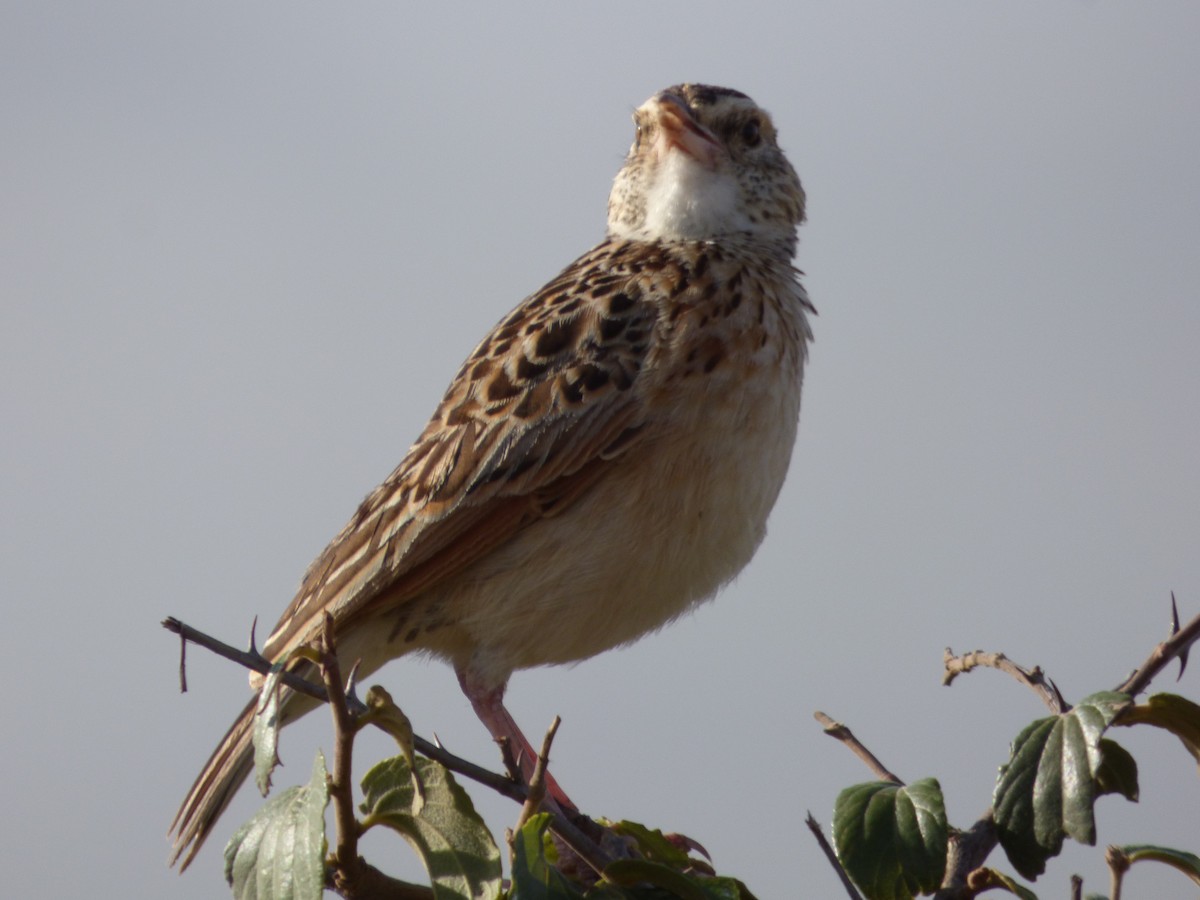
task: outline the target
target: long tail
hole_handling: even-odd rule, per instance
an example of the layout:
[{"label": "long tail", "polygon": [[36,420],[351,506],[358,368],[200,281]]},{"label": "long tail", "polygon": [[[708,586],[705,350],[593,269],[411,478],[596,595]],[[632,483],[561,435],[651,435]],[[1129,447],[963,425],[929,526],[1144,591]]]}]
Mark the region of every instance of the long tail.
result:
[{"label": "long tail", "polygon": [[[258,698],[257,693],[237,717],[200,772],[176,814],[168,831],[173,843],[168,865],[179,865],[181,872],[187,868],[211,832],[217,821],[253,768],[253,727]],[[319,705],[316,700],[280,686],[278,707],[281,726],[296,720]]]},{"label": "long tail", "polygon": [[189,791],[175,816],[168,832],[174,841],[168,864],[173,865],[178,863],[181,871],[186,869],[205,841],[219,817],[253,768],[252,730],[255,711],[258,700],[256,695],[241,712],[211,755]]}]

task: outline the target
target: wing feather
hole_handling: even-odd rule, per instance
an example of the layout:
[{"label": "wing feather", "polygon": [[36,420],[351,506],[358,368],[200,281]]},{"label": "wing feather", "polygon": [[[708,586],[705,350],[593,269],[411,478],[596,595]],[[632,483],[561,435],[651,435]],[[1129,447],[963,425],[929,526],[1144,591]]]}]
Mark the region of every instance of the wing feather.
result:
[{"label": "wing feather", "polygon": [[429,424],[395,471],[362,502],[354,517],[309,568],[296,595],[265,644],[264,654],[276,660],[312,638],[327,609],[342,628],[383,603],[401,605],[504,543],[533,521],[563,511],[648,434],[638,382],[661,308],[652,286],[633,263],[622,263],[629,245],[608,241],[580,259],[501,321],[462,366]]}]

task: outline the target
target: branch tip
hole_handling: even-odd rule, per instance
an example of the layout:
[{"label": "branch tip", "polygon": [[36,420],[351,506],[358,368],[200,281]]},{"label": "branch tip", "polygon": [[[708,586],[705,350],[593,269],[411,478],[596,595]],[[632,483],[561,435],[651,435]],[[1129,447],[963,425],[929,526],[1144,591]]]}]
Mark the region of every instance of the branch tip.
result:
[{"label": "branch tip", "polygon": [[816,711],[813,716],[823,727],[824,733],[841,742],[865,763],[869,770],[880,780],[890,782],[897,785],[904,785],[904,781],[894,774],[868,749],[858,740],[847,726],[833,719],[821,711]]},{"label": "branch tip", "polygon": [[820,826],[810,811],[806,811],[807,817],[805,823],[838,876],[843,886],[851,900],[862,900],[861,896],[851,881],[832,847],[826,839]]}]

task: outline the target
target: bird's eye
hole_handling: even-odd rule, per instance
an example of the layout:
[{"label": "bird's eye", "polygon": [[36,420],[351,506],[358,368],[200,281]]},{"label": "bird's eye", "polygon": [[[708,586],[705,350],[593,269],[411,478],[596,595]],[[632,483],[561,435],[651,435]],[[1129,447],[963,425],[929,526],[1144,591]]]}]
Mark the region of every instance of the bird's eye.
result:
[{"label": "bird's eye", "polygon": [[757,146],[761,141],[761,126],[757,118],[747,121],[742,127],[740,131],[740,135],[744,143],[749,147]]},{"label": "bird's eye", "polygon": [[636,152],[642,145],[643,139],[646,135],[646,129],[640,117],[634,116],[635,133],[631,148],[631,152]]}]

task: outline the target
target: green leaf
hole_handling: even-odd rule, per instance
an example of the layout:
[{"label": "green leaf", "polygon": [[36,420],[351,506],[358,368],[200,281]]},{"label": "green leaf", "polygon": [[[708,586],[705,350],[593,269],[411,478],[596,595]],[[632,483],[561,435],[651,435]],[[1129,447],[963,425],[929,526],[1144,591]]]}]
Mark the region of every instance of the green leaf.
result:
[{"label": "green leaf", "polygon": [[583,896],[553,865],[552,852],[547,846],[547,833],[551,818],[549,814],[540,813],[531,816],[525,825],[513,836],[512,887],[512,900],[582,900]]},{"label": "green leaf", "polygon": [[696,876],[697,883],[701,885],[710,900],[758,900],[743,883],[736,878],[722,877]]},{"label": "green leaf", "polygon": [[424,802],[416,812],[413,805],[417,799],[410,770],[403,756],[381,762],[367,773],[362,782],[365,798],[362,805],[364,829],[381,824],[394,829],[406,839],[422,859],[431,880],[435,898],[443,900],[498,896],[501,888],[501,858],[490,832],[476,812],[469,797],[444,767],[428,759],[417,757],[417,771],[424,788]]},{"label": "green leaf", "polygon": [[[630,893],[621,892],[623,897],[663,900],[756,900],[744,884],[735,878],[723,878],[680,871],[662,863],[653,863],[646,859],[618,859],[605,867],[604,874],[605,880],[629,889]],[[586,897],[590,900],[597,894],[590,889]]]},{"label": "green leaf", "polygon": [[609,825],[610,830],[615,834],[633,839],[637,846],[637,850],[645,859],[664,863],[677,869],[684,869],[691,863],[687,850],[668,840],[661,830],[649,828],[639,823],[624,820]]},{"label": "green leaf", "polygon": [[1200,765],[1200,706],[1185,698],[1174,694],[1161,693],[1150,696],[1145,704],[1140,704],[1124,709],[1116,724],[1124,726],[1143,723],[1165,729],[1176,735]]},{"label": "green leaf", "polygon": [[308,785],[289,788],[267,803],[231,838],[224,851],[226,880],[231,886],[235,900],[320,900],[324,889],[324,861],[327,848],[324,831],[324,811],[328,801],[328,792],[324,756],[318,751]]},{"label": "green leaf", "polygon": [[626,859],[613,861],[604,870],[605,879],[621,886],[632,887],[644,883],[663,888],[673,897],[683,900],[710,900],[711,896],[692,878],[676,869],[662,863],[641,859]]},{"label": "green leaf", "polygon": [[252,739],[254,750],[255,783],[263,797],[268,796],[273,770],[280,762],[277,751],[280,723],[279,719],[281,686],[279,682],[285,667],[281,664],[274,666],[261,687],[253,723]]},{"label": "green leaf", "polygon": [[[604,870],[604,880],[629,889],[620,893],[620,897],[672,900],[756,900],[744,885],[736,879],[710,876],[684,872],[662,863],[641,859],[625,859],[612,862]],[[586,896],[590,900],[598,894],[590,890]]]},{"label": "green leaf", "polygon": [[1200,885],[1200,857],[1189,852],[1151,845],[1130,845],[1117,848],[1129,859],[1130,863],[1148,860],[1164,863],[1175,868],[1191,879],[1195,884]]},{"label": "green leaf", "polygon": [[1128,751],[1111,739],[1103,738],[1099,743],[1101,754],[1101,761],[1096,773],[1097,795],[1113,793],[1120,794],[1131,802],[1137,802],[1139,797],[1138,772],[1136,760]]},{"label": "green leaf", "polygon": [[370,712],[369,722],[392,736],[397,742],[411,773],[412,785],[414,792],[413,815],[419,815],[425,801],[424,786],[420,778],[414,750],[413,731],[410,720],[394,702],[389,692],[379,685],[374,685],[367,691],[365,702]]},{"label": "green leaf", "polygon": [[[1096,841],[1093,805],[1100,791],[1096,779],[1104,757],[1100,736],[1129,701],[1128,695],[1105,691],[1085,698],[1072,710],[1064,714],[1034,721],[1015,738],[1009,761],[1001,768],[992,804],[999,840],[1013,866],[1023,876],[1033,880],[1045,870],[1045,861],[1059,853],[1065,836],[1092,846]],[[1119,766],[1115,750],[1111,758]]]},{"label": "green leaf", "polygon": [[834,804],[833,837],[839,859],[852,879],[870,900],[907,900],[920,893],[931,893],[939,887],[944,874],[948,841],[948,828],[940,785],[931,777],[903,787],[889,782],[875,782],[857,785],[843,790]]}]

